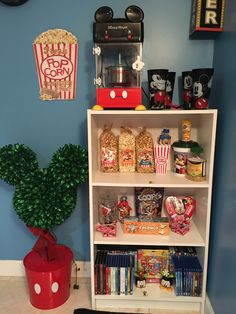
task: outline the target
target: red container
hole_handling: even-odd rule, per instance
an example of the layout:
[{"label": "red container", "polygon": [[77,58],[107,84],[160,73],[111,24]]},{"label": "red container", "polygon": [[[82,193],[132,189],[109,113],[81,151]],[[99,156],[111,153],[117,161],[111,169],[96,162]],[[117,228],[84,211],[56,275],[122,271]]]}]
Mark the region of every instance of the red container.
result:
[{"label": "red container", "polygon": [[43,310],[56,308],[66,302],[70,295],[70,283],[73,254],[71,250],[68,247],[57,245],[55,259],[49,261],[45,261],[38,253],[33,250],[26,255],[23,262],[24,263],[30,296],[30,301],[33,306],[39,309]]}]

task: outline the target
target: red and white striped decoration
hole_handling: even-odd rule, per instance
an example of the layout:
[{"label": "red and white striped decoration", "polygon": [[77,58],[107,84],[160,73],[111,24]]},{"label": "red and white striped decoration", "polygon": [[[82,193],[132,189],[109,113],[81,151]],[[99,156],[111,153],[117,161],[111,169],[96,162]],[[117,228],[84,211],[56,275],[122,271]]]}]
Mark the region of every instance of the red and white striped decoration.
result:
[{"label": "red and white striped decoration", "polygon": [[39,81],[40,93],[45,90],[50,91],[58,96],[52,99],[60,100],[69,99],[75,99],[76,95],[76,84],[77,70],[78,48],[78,44],[59,43],[57,44],[45,44],[37,43],[33,45],[38,76]]},{"label": "red and white striped decoration", "polygon": [[170,149],[170,145],[163,145],[155,144],[154,147],[154,154],[155,162],[156,174],[166,174],[167,172],[167,168],[168,160]]}]

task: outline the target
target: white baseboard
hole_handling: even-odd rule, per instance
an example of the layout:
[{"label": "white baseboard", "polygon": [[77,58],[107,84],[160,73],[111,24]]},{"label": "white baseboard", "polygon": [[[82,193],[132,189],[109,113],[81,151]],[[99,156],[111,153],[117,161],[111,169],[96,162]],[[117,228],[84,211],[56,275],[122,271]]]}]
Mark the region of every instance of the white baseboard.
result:
[{"label": "white baseboard", "polygon": [[210,301],[207,295],[206,295],[205,310],[205,314],[215,314],[214,310],[213,309]]},{"label": "white baseboard", "polygon": [[[25,272],[22,260],[0,260],[0,276],[16,276],[20,277],[25,276]],[[76,261],[76,263],[77,269],[81,269],[77,272],[77,277],[83,277],[88,278],[86,277],[91,277],[90,266],[90,262]],[[72,267],[72,276],[75,277],[76,275],[76,270],[74,264]]]}]

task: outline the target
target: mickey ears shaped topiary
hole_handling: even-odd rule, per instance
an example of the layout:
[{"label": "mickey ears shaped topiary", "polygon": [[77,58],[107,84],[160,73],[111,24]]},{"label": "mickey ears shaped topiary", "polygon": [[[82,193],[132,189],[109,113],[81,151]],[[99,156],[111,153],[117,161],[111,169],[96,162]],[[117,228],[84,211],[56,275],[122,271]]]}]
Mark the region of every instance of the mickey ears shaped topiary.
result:
[{"label": "mickey ears shaped topiary", "polygon": [[39,228],[46,230],[53,228],[56,225],[62,224],[71,214],[76,204],[76,187],[86,181],[88,177],[88,160],[87,151],[78,145],[67,144],[57,150],[53,155],[52,160],[48,168],[39,169],[38,163],[36,158],[36,154],[27,146],[19,144],[3,146],[0,150],[0,178],[12,185],[16,186],[13,199],[14,208],[19,217],[24,221],[27,226]]},{"label": "mickey ears shaped topiary", "polygon": [[[88,159],[87,150],[83,149],[80,145],[67,144],[60,148],[53,154],[52,161],[48,169],[51,173],[53,178],[58,185],[64,188],[73,188],[87,181],[88,175]],[[39,167],[36,154],[28,147],[26,145],[17,143],[4,146],[5,147],[0,148],[0,178],[11,185],[18,185],[28,176],[35,172]]]}]

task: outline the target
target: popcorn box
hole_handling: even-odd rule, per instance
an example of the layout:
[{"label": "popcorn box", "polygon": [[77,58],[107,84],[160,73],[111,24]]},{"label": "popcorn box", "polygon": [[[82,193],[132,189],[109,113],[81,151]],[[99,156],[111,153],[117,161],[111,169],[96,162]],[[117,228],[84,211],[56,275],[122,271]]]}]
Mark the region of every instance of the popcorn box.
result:
[{"label": "popcorn box", "polygon": [[167,169],[168,161],[170,150],[170,145],[163,145],[155,144],[154,147],[154,154],[155,162],[156,174],[165,174],[167,173]]},{"label": "popcorn box", "polygon": [[63,100],[68,99],[70,100],[75,99],[76,95],[77,62],[78,56],[78,44],[75,36],[65,30],[56,29],[54,30],[49,30],[39,35],[35,40],[33,46],[40,90],[40,98],[43,100]]},{"label": "popcorn box", "polygon": [[169,219],[166,217],[128,217],[124,219],[124,233],[133,234],[149,234],[162,235],[166,236],[169,235]]}]

